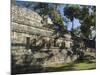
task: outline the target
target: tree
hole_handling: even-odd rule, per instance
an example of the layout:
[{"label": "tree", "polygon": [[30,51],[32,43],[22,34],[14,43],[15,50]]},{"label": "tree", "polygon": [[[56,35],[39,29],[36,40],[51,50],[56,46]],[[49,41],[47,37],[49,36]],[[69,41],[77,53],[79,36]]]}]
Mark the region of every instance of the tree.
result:
[{"label": "tree", "polygon": [[39,10],[39,14],[43,16],[49,15],[48,16],[50,17],[54,24],[54,26],[53,26],[56,31],[55,26],[55,25],[59,27],[61,31],[65,29],[64,28],[63,19],[61,17],[61,13],[59,13],[58,7],[61,6],[57,4],[53,4],[43,3],[38,3],[34,8],[35,10]]},{"label": "tree", "polygon": [[38,10],[38,13],[41,15],[47,15],[49,10],[49,8],[48,3],[38,3],[38,4],[34,6],[34,10]]},{"label": "tree", "polygon": [[[81,10],[80,18],[81,24],[81,28],[80,26],[81,32],[83,37],[87,39],[91,39],[88,37],[91,36],[91,33],[93,29],[94,31],[96,27],[95,24],[96,26],[96,13],[94,5],[93,7],[89,8],[91,7],[83,7]],[[91,11],[92,12],[89,11],[90,9]],[[90,28],[92,27],[92,29]]]},{"label": "tree", "polygon": [[84,39],[85,38],[89,39],[89,35],[90,36],[92,31],[91,28],[91,27],[95,30],[96,16],[96,12],[95,14],[96,10],[95,6],[85,6],[79,5],[81,6],[77,5],[66,5],[64,9],[64,15],[68,18],[69,18],[72,23],[72,31],[74,34],[74,28],[73,30],[74,23],[73,25],[74,18],[75,18],[79,19],[81,26],[80,25],[81,35]]},{"label": "tree", "polygon": [[72,28],[71,28],[73,32],[73,30],[74,22],[73,24],[74,20],[74,18],[78,18],[78,17],[80,13],[80,9],[78,5],[66,5],[64,9],[64,16],[65,16],[70,19],[70,20],[72,23]]},{"label": "tree", "polygon": [[63,21],[61,17],[60,13],[57,13],[60,11],[57,10],[58,6],[57,4],[53,4],[43,3],[38,3],[34,8],[34,10],[39,10],[39,14],[41,15],[45,15],[43,16],[48,15],[49,15],[53,21],[53,22],[63,25]]}]

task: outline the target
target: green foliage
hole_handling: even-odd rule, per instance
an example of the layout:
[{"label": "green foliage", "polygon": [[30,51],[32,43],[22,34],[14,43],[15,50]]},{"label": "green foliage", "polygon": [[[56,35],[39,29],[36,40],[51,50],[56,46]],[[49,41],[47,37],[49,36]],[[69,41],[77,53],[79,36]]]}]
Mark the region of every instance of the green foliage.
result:
[{"label": "green foliage", "polygon": [[53,17],[53,22],[57,23],[61,25],[63,25],[63,21],[59,13],[55,10],[53,10],[50,15]]},{"label": "green foliage", "polygon": [[80,8],[80,12],[79,17],[80,20],[84,20],[89,14],[89,8],[86,6],[80,6],[83,8]]},{"label": "green foliage", "polygon": [[72,22],[73,18],[78,18],[80,11],[80,9],[78,5],[66,5],[66,7],[64,9],[64,15],[70,19]]},{"label": "green foliage", "polygon": [[53,17],[52,20],[53,22],[58,24],[62,26],[64,26],[63,21],[60,14],[57,9],[58,4],[57,6],[57,4],[52,4],[44,3],[40,3],[33,8],[36,10],[38,9],[40,11],[39,14],[45,16],[45,15],[49,15],[49,16]]},{"label": "green foliage", "polygon": [[[92,31],[91,28],[92,27],[93,27],[95,31],[96,25],[96,16],[95,7],[92,8],[94,9],[91,8],[84,7],[81,11],[80,18],[81,22],[81,26],[80,29],[81,27],[81,32],[85,38],[89,39],[89,35],[90,36]],[[93,11],[91,12],[89,12],[90,9]]]}]

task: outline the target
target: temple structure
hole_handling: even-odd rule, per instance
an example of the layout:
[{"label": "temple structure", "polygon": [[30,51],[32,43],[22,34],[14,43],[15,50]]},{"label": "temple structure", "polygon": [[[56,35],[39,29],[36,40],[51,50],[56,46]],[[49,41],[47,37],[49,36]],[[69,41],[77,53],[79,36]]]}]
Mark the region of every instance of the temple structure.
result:
[{"label": "temple structure", "polygon": [[[68,63],[77,59],[77,56],[71,56],[70,58],[71,53],[72,53],[71,49],[72,41],[70,33],[68,33],[64,34],[64,37],[62,37],[56,38],[57,35],[53,29],[48,27],[48,25],[53,25],[52,19],[51,21],[50,18],[46,17],[47,18],[45,22],[42,17],[37,13],[31,10],[24,7],[16,6],[18,5],[13,5],[11,8],[11,45],[12,59],[16,60],[15,64],[23,65],[25,61],[26,62],[29,62],[31,66],[32,65],[41,64],[43,66],[52,66],[53,64],[57,64]],[[26,54],[29,57],[27,58],[26,59]]]}]

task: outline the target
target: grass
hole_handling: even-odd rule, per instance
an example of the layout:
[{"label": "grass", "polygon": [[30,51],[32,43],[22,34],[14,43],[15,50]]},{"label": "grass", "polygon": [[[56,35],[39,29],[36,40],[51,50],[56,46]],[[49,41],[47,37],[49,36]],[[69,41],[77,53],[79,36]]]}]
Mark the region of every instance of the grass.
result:
[{"label": "grass", "polygon": [[53,67],[48,67],[45,69],[49,72],[50,72],[53,71],[51,72],[60,71],[68,71],[81,70],[87,70],[96,69],[96,63],[94,62],[81,62],[77,63],[72,63],[68,64],[56,65]]},{"label": "grass", "polygon": [[96,63],[83,63],[85,62],[81,63],[74,64],[74,67],[72,67],[76,70],[84,70],[87,69],[85,70],[94,69],[96,68]]}]

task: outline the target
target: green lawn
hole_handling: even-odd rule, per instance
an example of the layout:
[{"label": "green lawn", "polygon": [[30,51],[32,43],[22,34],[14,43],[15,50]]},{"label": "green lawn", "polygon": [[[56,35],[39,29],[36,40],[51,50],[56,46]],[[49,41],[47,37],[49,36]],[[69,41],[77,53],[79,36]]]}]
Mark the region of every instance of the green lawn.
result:
[{"label": "green lawn", "polygon": [[96,67],[96,63],[77,63],[76,65],[75,63],[73,68],[76,70],[80,70],[91,69],[95,69]]},{"label": "green lawn", "polygon": [[94,62],[88,63],[90,62],[82,62],[78,63],[73,63],[69,64],[55,65],[54,67],[50,67],[46,68],[48,72],[49,71],[50,73],[50,71],[54,71],[52,72],[57,71],[68,71],[81,70],[87,70],[96,69],[96,63]]}]

